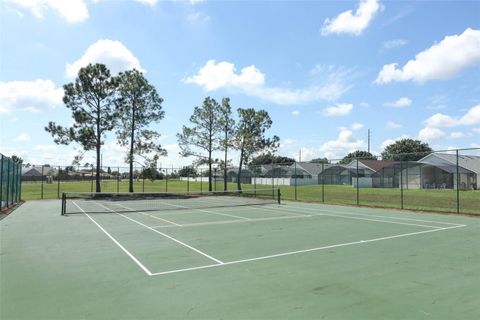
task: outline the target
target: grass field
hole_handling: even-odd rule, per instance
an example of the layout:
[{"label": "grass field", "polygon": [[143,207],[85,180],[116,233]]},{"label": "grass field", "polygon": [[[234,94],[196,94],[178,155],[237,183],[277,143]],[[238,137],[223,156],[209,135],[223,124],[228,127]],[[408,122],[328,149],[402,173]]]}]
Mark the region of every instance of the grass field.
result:
[{"label": "grass field", "polygon": [[393,210],[334,206],[293,202],[275,205],[139,212],[120,214],[114,212],[119,203],[76,203],[82,210],[98,209],[104,213],[60,215],[60,200],[28,201],[0,222],[1,291],[0,298],[0,319],[6,319],[321,319],[480,319],[479,277],[480,259],[478,252],[480,220],[472,217],[401,212]]},{"label": "grass field", "polygon": [[[308,202],[322,202],[322,189],[324,194],[323,199],[324,203],[332,203],[357,205],[357,190],[351,186],[333,185],[307,185],[309,186],[297,186],[295,198],[295,186],[280,186],[284,199]],[[403,190],[403,209],[443,212],[456,212],[456,190]],[[401,193],[400,189],[384,188],[360,188],[359,193],[359,204],[365,206],[395,208],[401,208]],[[135,191],[158,192],[179,192],[208,190],[208,183],[190,182],[175,180],[157,180],[153,182],[147,181],[136,181],[134,185]],[[63,192],[91,192],[92,185],[90,181],[83,182],[67,182],[48,184],[43,184],[43,199],[54,199]],[[460,213],[480,214],[480,191],[460,191]],[[22,199],[27,200],[42,199],[41,183],[22,183]],[[117,182],[113,180],[102,181],[102,191],[113,192],[117,191]],[[128,181],[120,181],[118,185],[118,190],[122,192],[128,191]],[[243,189],[251,189],[256,186],[249,184],[242,184]],[[237,188],[236,184],[230,182],[228,186],[229,190],[233,190]],[[223,190],[223,182],[217,182],[216,189]],[[269,188],[269,185],[257,185],[256,188]]]}]

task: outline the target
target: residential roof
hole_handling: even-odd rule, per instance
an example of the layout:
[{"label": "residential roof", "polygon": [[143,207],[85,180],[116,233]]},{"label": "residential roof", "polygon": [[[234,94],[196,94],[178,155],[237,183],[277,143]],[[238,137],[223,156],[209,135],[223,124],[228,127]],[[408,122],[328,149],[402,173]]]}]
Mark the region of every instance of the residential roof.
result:
[{"label": "residential roof", "polygon": [[[398,163],[400,163],[399,162],[391,160],[359,160],[359,167],[365,168],[369,169],[374,172],[377,172],[383,169],[383,168],[392,166]],[[353,160],[346,166],[350,169],[355,169],[357,164],[356,161],[357,160]]]},{"label": "residential roof", "polygon": [[[434,166],[440,167],[444,170],[450,172],[455,172],[456,170],[457,157],[456,154],[446,153],[432,153],[417,161],[420,163],[426,164]],[[475,173],[480,175],[480,156],[466,155],[458,155],[458,163],[459,167]]]},{"label": "residential roof", "polygon": [[48,175],[51,173],[55,173],[56,171],[56,169],[55,168],[50,166],[32,165],[33,166],[26,167],[22,167],[22,175],[26,175],[27,173],[32,176],[32,172],[34,175],[42,175],[42,166],[43,168],[43,175]]},{"label": "residential roof", "polygon": [[312,176],[316,176],[320,174],[323,170],[328,168],[332,166],[331,164],[323,164],[323,167],[321,163],[301,162],[297,162],[296,164],[292,164],[292,169],[296,165],[298,171],[299,168],[302,169]]}]

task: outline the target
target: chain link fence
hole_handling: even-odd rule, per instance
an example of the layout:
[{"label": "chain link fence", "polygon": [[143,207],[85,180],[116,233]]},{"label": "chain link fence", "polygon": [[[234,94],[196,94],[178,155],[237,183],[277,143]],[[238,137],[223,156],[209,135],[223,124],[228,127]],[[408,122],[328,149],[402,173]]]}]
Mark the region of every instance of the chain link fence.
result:
[{"label": "chain link fence", "polygon": [[[480,148],[440,151],[421,154],[401,154],[393,155],[387,160],[379,160],[356,158],[350,159],[326,160],[322,163],[301,162],[247,166],[240,171],[234,167],[228,168],[225,176],[223,168],[215,167],[212,171],[212,191],[237,190],[240,186],[243,190],[260,189],[276,187],[281,189],[283,199],[297,201],[418,210],[455,213],[480,214]],[[59,198],[62,192],[95,192],[95,168],[38,166],[23,169],[22,190],[24,199],[36,199]],[[135,167],[133,183],[135,192],[200,192],[209,190],[209,169],[192,167],[174,168],[153,168]],[[128,192],[128,167],[101,167],[101,187],[103,192]]]},{"label": "chain link fence", "polygon": [[22,167],[21,163],[17,163],[10,158],[0,154],[0,210],[11,207],[17,203],[21,200],[21,173]]}]

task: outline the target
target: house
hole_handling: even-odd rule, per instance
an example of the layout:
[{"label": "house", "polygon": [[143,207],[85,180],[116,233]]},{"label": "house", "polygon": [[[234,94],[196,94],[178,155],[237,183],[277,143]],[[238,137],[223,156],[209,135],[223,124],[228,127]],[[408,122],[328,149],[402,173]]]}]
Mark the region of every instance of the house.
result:
[{"label": "house", "polygon": [[[457,155],[449,153],[431,153],[418,161],[419,166],[415,168],[418,178],[420,187],[428,189],[430,188],[439,189],[457,189],[457,180],[456,176],[457,170]],[[479,188],[480,164],[480,156],[466,155],[458,155],[458,165],[459,183],[458,188],[462,190],[475,190]],[[410,174],[406,176],[411,176],[411,172]]]},{"label": "house", "polygon": [[350,172],[352,178],[352,185],[356,188],[357,178],[358,175],[358,179],[359,187],[372,187],[376,188],[393,187],[398,187],[398,177],[400,173],[399,162],[388,160],[357,160],[353,160],[345,166]]},{"label": "house", "polygon": [[22,167],[22,180],[25,181],[41,181],[43,177],[50,176],[48,177],[57,176],[57,169],[48,165],[39,165],[41,166],[36,165],[32,165],[27,167]]},{"label": "house", "polygon": [[330,164],[328,168],[323,171],[322,172],[319,177],[319,183],[329,185],[344,185],[351,184],[351,174],[350,170],[343,165],[339,164]]},{"label": "house", "polygon": [[[249,169],[243,168],[241,171],[240,183],[248,184],[252,183],[252,179],[253,173]],[[227,171],[227,181],[236,183],[238,180],[238,166],[237,168],[233,167],[234,168],[229,168]],[[222,178],[223,180],[223,175]]]}]

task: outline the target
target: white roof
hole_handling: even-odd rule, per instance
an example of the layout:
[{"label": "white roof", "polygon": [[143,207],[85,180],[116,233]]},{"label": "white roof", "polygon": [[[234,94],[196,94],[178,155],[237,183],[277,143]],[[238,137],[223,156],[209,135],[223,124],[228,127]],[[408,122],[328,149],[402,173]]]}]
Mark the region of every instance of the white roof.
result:
[{"label": "white roof", "polygon": [[[451,173],[456,172],[456,165],[457,163],[456,154],[446,153],[432,153],[419,160],[418,162],[421,163],[434,166],[441,168],[446,171]],[[472,172],[480,175],[480,156],[463,155],[459,155],[458,160],[459,172]]]}]

